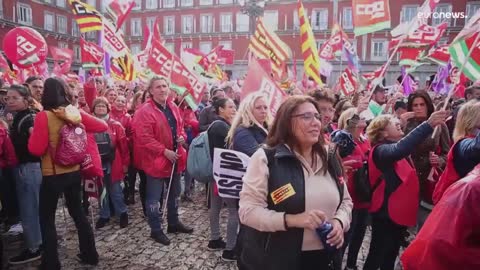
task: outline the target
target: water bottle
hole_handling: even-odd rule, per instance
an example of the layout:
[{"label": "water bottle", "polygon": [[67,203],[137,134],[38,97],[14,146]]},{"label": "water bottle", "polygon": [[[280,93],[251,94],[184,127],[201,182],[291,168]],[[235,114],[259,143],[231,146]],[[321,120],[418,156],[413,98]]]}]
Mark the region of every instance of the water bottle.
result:
[{"label": "water bottle", "polygon": [[324,222],[320,227],[316,229],[317,234],[322,242],[324,247],[326,251],[331,252],[335,251],[336,249],[336,247],[331,245],[327,243],[327,239],[328,235],[333,229],[333,228],[332,224],[328,222]]}]

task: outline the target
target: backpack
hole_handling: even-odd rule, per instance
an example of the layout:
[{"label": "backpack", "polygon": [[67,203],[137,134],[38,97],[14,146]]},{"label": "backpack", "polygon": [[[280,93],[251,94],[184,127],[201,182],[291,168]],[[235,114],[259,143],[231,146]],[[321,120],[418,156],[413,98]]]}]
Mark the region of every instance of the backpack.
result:
[{"label": "backpack", "polygon": [[107,132],[103,132],[99,133],[94,133],[95,141],[96,141],[99,153],[102,163],[111,162],[115,159],[115,150],[109,133]]},{"label": "backpack", "polygon": [[68,167],[81,164],[85,160],[87,153],[87,137],[86,132],[82,124],[77,125],[71,124],[66,124],[59,130],[59,137],[54,158],[55,162],[60,165]]},{"label": "backpack", "polygon": [[211,157],[209,143],[208,132],[210,128],[216,121],[214,121],[207,130],[201,133],[195,138],[192,141],[190,145],[187,160],[187,170],[190,175],[198,181],[204,183],[208,183],[213,180],[213,163]]},{"label": "backpack", "polygon": [[368,164],[365,160],[365,163],[364,161],[361,168],[360,168],[354,173],[353,178],[354,189],[356,194],[359,201],[363,203],[369,202],[371,201],[373,190],[379,185],[372,187],[370,185],[370,181],[368,169]]}]

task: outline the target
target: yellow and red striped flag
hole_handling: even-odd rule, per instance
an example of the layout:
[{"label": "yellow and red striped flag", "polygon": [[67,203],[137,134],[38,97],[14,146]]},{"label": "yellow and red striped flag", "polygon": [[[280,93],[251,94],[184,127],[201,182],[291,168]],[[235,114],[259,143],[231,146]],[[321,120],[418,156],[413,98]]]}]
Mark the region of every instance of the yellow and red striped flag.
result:
[{"label": "yellow and red striped flag", "polygon": [[111,64],[111,74],[115,79],[120,80],[131,81],[135,80],[136,76],[136,72],[133,58],[130,52],[131,51],[127,51],[123,56],[116,58],[112,57]]},{"label": "yellow and red striped flag", "polygon": [[102,21],[102,15],[93,7],[87,4],[77,0],[69,0],[69,4],[71,5],[72,11],[75,16],[78,25],[81,32],[84,33],[92,31],[101,31],[103,26]]},{"label": "yellow and red striped flag", "polygon": [[290,48],[276,35],[274,31],[267,29],[264,24],[262,18],[258,18],[257,27],[255,33],[250,40],[249,49],[257,58],[262,59],[269,59],[271,62],[271,68],[273,73],[278,80],[283,79],[286,74],[286,62],[291,56]]},{"label": "yellow and red striped flag", "polygon": [[309,77],[313,78],[318,85],[323,86],[323,83],[320,77],[320,58],[319,58],[315,40],[312,29],[309,22],[304,9],[302,2],[299,0],[298,3],[298,14],[300,25],[301,49],[304,61],[304,66],[305,72]]}]

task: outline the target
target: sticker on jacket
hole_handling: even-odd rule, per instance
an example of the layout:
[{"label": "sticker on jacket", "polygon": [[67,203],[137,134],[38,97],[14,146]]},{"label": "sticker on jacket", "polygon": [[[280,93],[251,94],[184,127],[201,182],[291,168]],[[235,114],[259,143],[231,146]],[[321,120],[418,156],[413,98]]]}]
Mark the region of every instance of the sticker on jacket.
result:
[{"label": "sticker on jacket", "polygon": [[277,189],[270,194],[271,197],[273,202],[275,205],[278,204],[283,201],[296,194],[295,190],[294,190],[292,185],[289,183]]}]

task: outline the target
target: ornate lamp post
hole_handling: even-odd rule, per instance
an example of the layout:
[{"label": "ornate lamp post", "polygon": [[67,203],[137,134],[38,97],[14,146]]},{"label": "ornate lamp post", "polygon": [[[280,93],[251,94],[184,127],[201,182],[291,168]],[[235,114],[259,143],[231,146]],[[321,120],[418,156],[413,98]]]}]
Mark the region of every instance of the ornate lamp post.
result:
[{"label": "ornate lamp post", "polygon": [[241,4],[241,9],[242,13],[248,15],[250,20],[249,25],[249,29],[251,34],[254,34],[256,26],[256,19],[259,17],[263,16],[266,1],[258,0],[239,0],[240,6]]}]

